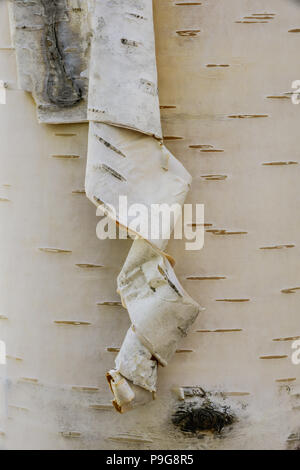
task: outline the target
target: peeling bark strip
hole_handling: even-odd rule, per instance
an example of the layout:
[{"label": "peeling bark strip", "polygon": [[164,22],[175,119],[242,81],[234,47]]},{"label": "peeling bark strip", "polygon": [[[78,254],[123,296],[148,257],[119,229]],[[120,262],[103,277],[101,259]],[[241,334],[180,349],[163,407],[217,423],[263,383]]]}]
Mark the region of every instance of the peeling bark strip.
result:
[{"label": "peeling bark strip", "polygon": [[83,91],[79,83],[77,83],[75,78],[70,75],[67,71],[65,62],[62,51],[63,45],[59,30],[59,24],[62,14],[67,14],[67,6],[65,0],[41,0],[44,10],[44,41],[45,55],[48,67],[48,72],[46,88],[47,95],[50,101],[60,107],[66,107],[73,106],[77,103],[82,100]]},{"label": "peeling bark strip", "polygon": [[157,88],[157,77],[153,20],[152,1],[146,0],[133,1],[129,0],[94,0],[91,4],[91,15],[93,34],[92,58],[90,62],[90,81],[88,115],[90,121],[107,123],[107,124],[131,129],[161,138],[162,136]]},{"label": "peeling bark strip", "polygon": [[[88,156],[86,178],[86,193],[89,199],[98,205],[103,201],[118,209],[118,195],[127,196],[128,206],[141,203],[150,208],[153,203],[183,204],[191,183],[191,176],[161,142],[162,137],[157,86],[152,4],[151,0],[139,0],[139,14],[129,15],[132,0],[95,0],[93,13],[93,42],[91,64],[91,78],[88,111],[90,123]],[[200,311],[200,307],[182,288],[164,251],[168,239],[162,231],[153,239],[137,230],[133,233],[138,235],[132,246],[118,279],[118,291],[122,302],[99,301],[98,306],[124,306],[128,311],[132,324],[121,347],[110,346],[105,350],[118,354],[115,360],[115,368],[107,373],[107,379],[114,397],[113,404],[116,410],[122,413],[139,404],[143,404],[153,399],[156,388],[158,363],[165,367],[175,353],[193,353],[192,349],[177,349],[178,343],[187,333]],[[176,31],[179,36],[196,36],[200,30]],[[181,136],[165,136],[164,140],[183,140]],[[118,213],[114,215],[108,212],[116,223],[121,223]],[[207,175],[213,179],[227,178],[222,175]],[[114,153],[119,155],[127,158],[115,158]],[[177,106],[165,106],[165,109],[171,109]],[[131,225],[128,219],[126,228]]]}]

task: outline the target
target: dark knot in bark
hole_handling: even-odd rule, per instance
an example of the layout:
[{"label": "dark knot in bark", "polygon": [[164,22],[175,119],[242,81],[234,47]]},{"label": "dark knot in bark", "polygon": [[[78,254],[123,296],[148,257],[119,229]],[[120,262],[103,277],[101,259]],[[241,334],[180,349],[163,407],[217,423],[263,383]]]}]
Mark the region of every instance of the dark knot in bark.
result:
[{"label": "dark knot in bark", "polygon": [[230,411],[229,407],[216,405],[212,404],[209,400],[201,404],[187,403],[180,405],[172,417],[172,421],[175,426],[179,427],[181,431],[185,432],[196,433],[200,431],[211,431],[216,433],[220,433],[224,427],[233,424],[235,420],[235,416]]}]

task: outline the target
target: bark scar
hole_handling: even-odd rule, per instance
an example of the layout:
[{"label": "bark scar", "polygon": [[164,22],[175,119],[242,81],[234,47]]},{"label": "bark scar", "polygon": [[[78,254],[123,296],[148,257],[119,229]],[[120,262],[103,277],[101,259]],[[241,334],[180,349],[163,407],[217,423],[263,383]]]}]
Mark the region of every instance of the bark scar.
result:
[{"label": "bark scar", "polygon": [[74,78],[67,72],[62,51],[62,38],[60,38],[58,25],[60,21],[59,16],[63,13],[67,14],[67,10],[65,0],[40,0],[44,9],[44,36],[43,38],[46,62],[49,69],[46,80],[46,92],[48,97],[51,102],[60,107],[72,107],[82,100],[83,91]]}]

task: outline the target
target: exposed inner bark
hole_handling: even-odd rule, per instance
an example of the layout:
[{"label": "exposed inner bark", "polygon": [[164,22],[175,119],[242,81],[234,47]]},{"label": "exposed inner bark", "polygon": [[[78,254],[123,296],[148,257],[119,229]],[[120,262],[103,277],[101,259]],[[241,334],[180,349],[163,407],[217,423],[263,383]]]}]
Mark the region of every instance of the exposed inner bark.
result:
[{"label": "exposed inner bark", "polygon": [[81,87],[77,84],[75,79],[67,72],[63,55],[63,39],[60,34],[59,29],[60,18],[62,14],[67,15],[66,0],[40,0],[44,9],[44,20],[45,24],[44,35],[44,41],[45,57],[49,70],[47,76],[46,90],[48,98],[51,102],[60,107],[70,107],[81,101],[83,93]]}]

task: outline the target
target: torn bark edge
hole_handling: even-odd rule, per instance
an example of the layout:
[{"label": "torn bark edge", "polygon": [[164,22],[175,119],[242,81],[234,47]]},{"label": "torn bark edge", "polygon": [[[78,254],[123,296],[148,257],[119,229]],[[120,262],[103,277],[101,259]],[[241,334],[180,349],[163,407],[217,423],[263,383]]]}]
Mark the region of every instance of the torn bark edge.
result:
[{"label": "torn bark edge", "polygon": [[112,370],[106,373],[106,377],[110,387],[111,391],[115,397],[112,403],[114,407],[119,413],[123,413],[127,411],[128,405],[134,400],[135,396],[133,391],[125,378],[120,375],[118,371]]},{"label": "torn bark edge", "polygon": [[[123,414],[133,409],[137,405],[142,403],[138,403],[137,397],[135,391],[134,393],[133,387],[147,394],[149,398],[148,400],[149,402],[150,396],[154,401],[156,397],[156,392],[149,392],[142,388],[138,386],[130,385],[125,377],[124,377],[116,370],[111,370],[106,373],[106,378],[112,393],[114,395],[114,399],[112,400],[112,404],[116,410],[121,414]],[[143,404],[147,403],[145,400]]]}]

